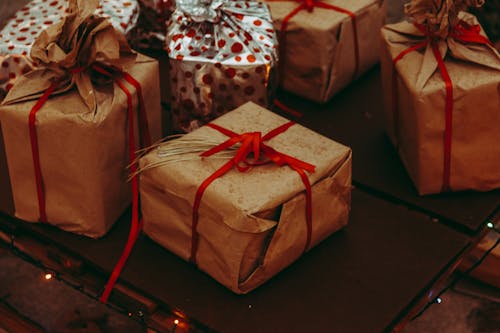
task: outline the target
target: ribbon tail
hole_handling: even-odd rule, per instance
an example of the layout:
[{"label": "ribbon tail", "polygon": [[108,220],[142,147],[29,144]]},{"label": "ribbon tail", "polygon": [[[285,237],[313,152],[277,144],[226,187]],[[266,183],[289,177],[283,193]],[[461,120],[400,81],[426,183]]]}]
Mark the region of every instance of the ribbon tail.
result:
[{"label": "ribbon tail", "polygon": [[139,196],[138,179],[136,174],[137,166],[135,163],[136,159],[135,134],[134,123],[134,113],[132,95],[123,82],[118,79],[114,81],[127,96],[128,126],[129,142],[128,146],[129,152],[129,160],[134,163],[131,166],[131,172],[134,176],[132,178],[132,216],[131,227],[126,245],[106,284],[104,291],[100,298],[100,301],[106,303],[128,259],[131,253],[135,243],[141,231],[142,223],[139,218]]}]

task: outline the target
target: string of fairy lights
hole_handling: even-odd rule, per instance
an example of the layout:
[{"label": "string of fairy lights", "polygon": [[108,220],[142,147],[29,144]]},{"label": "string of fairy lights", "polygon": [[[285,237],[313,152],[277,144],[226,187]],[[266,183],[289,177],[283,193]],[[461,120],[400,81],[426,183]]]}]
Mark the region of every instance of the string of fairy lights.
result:
[{"label": "string of fairy lights", "polygon": [[500,229],[496,227],[493,222],[489,222],[485,224],[489,230],[493,231],[497,236],[496,240],[490,248],[484,252],[482,256],[477,260],[466,270],[457,278],[456,278],[449,284],[444,288],[429,302],[425,305],[423,309],[416,314],[411,320],[414,320],[421,316],[431,305],[436,304],[441,304],[443,301],[442,295],[450,289],[451,289],[460,281],[465,277],[469,276],[475,269],[481,265],[484,261],[495,249],[499,245],[500,241]]}]

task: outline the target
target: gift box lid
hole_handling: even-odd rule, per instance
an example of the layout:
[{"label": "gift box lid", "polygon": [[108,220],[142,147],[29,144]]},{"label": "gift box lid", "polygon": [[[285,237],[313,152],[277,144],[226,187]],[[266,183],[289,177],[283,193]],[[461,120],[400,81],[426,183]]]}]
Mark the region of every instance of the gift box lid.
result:
[{"label": "gift box lid", "polygon": [[[325,0],[324,3],[338,7],[341,11],[332,10],[327,8],[314,7],[312,11],[305,9],[298,12],[294,17],[290,19],[288,26],[287,31],[292,31],[297,27],[305,27],[309,29],[322,31],[336,29],[340,28],[340,24],[347,20],[351,20],[350,16],[341,10],[348,11],[356,15],[363,15],[363,11],[368,7],[374,5],[381,6],[382,1],[378,0],[358,0],[354,1],[350,0]],[[293,1],[269,0],[265,0],[271,10],[274,21],[280,23],[301,4],[299,2]],[[280,29],[279,25],[275,28]]]},{"label": "gift box lid", "polygon": [[[287,166],[279,166],[275,164],[266,164],[253,167],[243,173],[239,172],[235,168],[213,182],[205,191],[201,204],[201,210],[210,211],[221,216],[232,216],[231,220],[223,220],[226,224],[238,230],[244,230],[252,227],[242,224],[245,219],[240,220],[234,216],[257,215],[271,211],[306,189],[298,173]],[[192,204],[197,190],[202,182],[228,161],[227,155],[222,157],[215,155],[205,158],[199,157],[200,152],[188,154],[165,164],[165,158],[161,156],[165,146],[160,145],[157,149],[152,151],[141,159],[140,163],[142,170],[147,170],[142,175],[141,182],[146,181],[185,200]],[[307,174],[312,186],[322,179],[331,175],[350,157],[350,149],[300,125],[296,124],[265,143],[280,152],[314,165],[316,171]],[[216,119],[213,123],[240,134],[247,132],[261,131],[263,135],[289,121],[253,103],[250,102]],[[208,143],[214,142],[214,146],[227,140],[227,136],[206,125],[186,135],[181,139],[191,141],[196,140]]]}]

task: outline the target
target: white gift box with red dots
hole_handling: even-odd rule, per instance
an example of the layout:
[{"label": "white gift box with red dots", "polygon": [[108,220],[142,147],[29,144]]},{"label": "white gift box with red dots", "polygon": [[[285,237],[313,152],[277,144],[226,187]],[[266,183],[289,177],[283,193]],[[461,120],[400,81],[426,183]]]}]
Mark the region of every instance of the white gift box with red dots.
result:
[{"label": "white gift box with red dots", "polygon": [[178,131],[189,132],[219,116],[249,101],[268,106],[277,85],[276,73],[277,55],[277,39],[268,7],[264,4],[256,1],[215,0],[207,4],[202,1],[192,0],[178,0],[176,9],[168,23],[166,45],[171,64],[170,73],[171,84],[173,128]]}]

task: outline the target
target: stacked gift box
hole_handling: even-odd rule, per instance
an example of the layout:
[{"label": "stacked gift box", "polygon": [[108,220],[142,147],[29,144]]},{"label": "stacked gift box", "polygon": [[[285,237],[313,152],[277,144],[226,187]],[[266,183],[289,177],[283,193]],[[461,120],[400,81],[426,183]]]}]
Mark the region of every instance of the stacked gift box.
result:
[{"label": "stacked gift box", "polygon": [[[386,2],[377,0],[269,1],[214,0],[140,1],[33,1],[15,15],[1,32],[2,79],[3,97],[0,114],[16,216],[25,221],[50,223],[62,229],[92,237],[102,237],[132,201],[131,237],[101,299],[106,300],[142,227],[138,214],[142,214],[144,232],[153,240],[200,268],[237,294],[250,292],[296,260],[304,253],[347,224],[350,204],[352,150],[267,110],[274,104],[286,106],[287,102],[276,99],[276,91],[280,89],[317,103],[327,103],[381,59],[387,131],[420,194],[465,190],[485,191],[500,187],[498,132],[500,101],[497,90],[500,79],[500,58],[473,16],[460,11],[481,1],[450,1],[435,3],[413,0],[405,8],[411,20],[383,27]],[[157,61],[133,50],[129,43],[135,48],[160,51],[169,71],[160,72]],[[186,135],[152,144],[162,137],[162,126]],[[169,106],[167,118],[160,107],[160,95]],[[481,104],[481,117],[477,116],[477,104]]]}]

